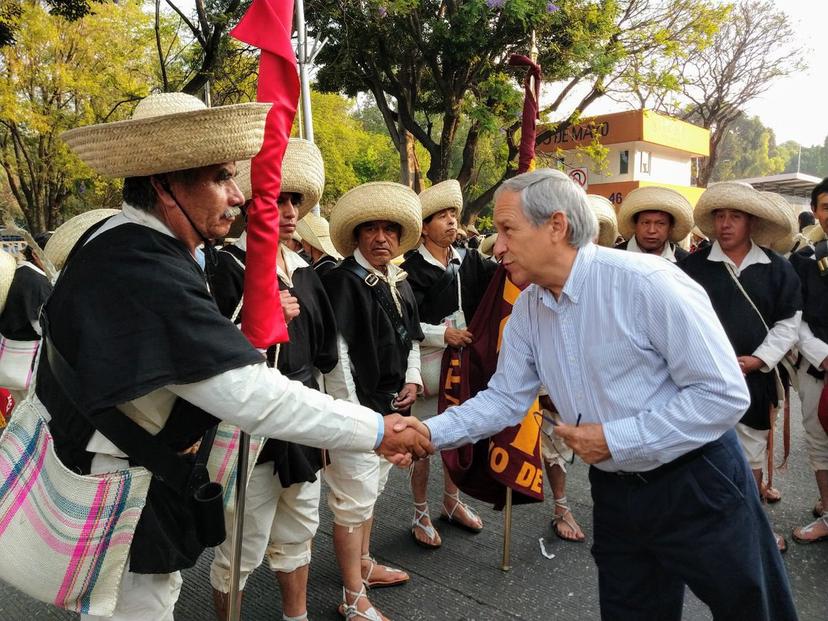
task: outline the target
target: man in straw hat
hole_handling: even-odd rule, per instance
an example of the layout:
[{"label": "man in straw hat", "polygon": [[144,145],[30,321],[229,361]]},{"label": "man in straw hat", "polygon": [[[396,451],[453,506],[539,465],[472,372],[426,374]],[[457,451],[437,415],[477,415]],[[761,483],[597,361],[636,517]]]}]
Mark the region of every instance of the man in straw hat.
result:
[{"label": "man in straw hat", "polygon": [[604,619],[680,619],[686,583],[712,610],[715,619],[743,618],[761,621],[797,619],[784,567],[732,427],[749,404],[749,394],[732,348],[701,287],[663,260],[594,246],[597,224],[582,189],[559,170],[542,169],[506,180],[495,195],[494,218],[499,234],[495,252],[516,279],[533,282],[518,298],[504,333],[498,368],[485,391],[425,422],[435,447],[441,449],[471,443],[521,421],[543,383],[564,421],[554,430],[590,467],[594,514],[594,556],[598,566],[601,613]]},{"label": "man in straw hat", "polygon": [[668,188],[653,186],[643,186],[635,189],[626,196],[618,213],[618,224],[621,235],[627,240],[615,247],[626,250],[659,255],[672,262],[680,260],[686,256],[688,252],[676,245],[689,234],[693,226],[693,210],[686,198],[674,190]]},{"label": "man in straw hat", "polygon": [[342,258],[333,246],[330,236],[329,222],[311,211],[297,223],[297,231],[302,238],[304,250],[311,258],[311,264],[316,273],[321,277],[335,267]]},{"label": "man in straw hat", "polygon": [[[393,182],[374,182],[358,186],[341,197],[332,211],[330,227],[333,245],[345,258],[340,265],[326,274],[323,280],[332,305],[337,311],[339,364],[326,378],[326,389],[331,395],[357,402],[381,412],[409,411],[421,387],[419,341],[423,340],[415,297],[403,271],[391,261],[417,244],[421,231],[421,209],[419,197],[408,187]],[[341,492],[331,503],[341,505],[340,516],[335,515],[334,541],[345,584],[345,605],[341,610],[347,618],[379,620],[384,618],[368,601],[364,588],[391,586],[408,582],[408,573],[376,563],[369,553],[374,503],[384,489],[391,465],[384,459],[371,456],[372,464],[343,459],[335,454],[331,457],[333,469],[326,469],[326,480]],[[361,572],[355,572],[343,560],[361,557]]]},{"label": "man in straw hat", "polygon": [[[414,428],[397,433],[376,413],[351,403],[339,402],[290,380],[266,365],[265,359],[219,311],[195,257],[196,246],[226,235],[243,197],[234,180],[236,160],[250,159],[261,147],[269,104],[251,103],[212,108],[184,93],[163,93],[142,99],[130,120],[75,129],[62,135],[77,155],[100,174],[124,179],[122,212],[86,231],[72,251],[43,313],[47,354],[40,359],[36,392],[50,426],[58,456],[70,468],[86,474],[128,468],[132,455],[143,455],[139,462],[163,451],[169,475],[187,478],[191,462],[174,454],[189,451],[218,419],[225,419],[252,434],[323,447],[365,451],[378,446],[385,453],[425,453]],[[180,570],[194,565],[204,546],[197,527],[202,516],[190,498],[155,474],[132,542],[129,569],[122,579],[115,620],[170,619],[181,587]]]},{"label": "man in straw hat", "polygon": [[812,191],[810,205],[819,227],[823,233],[822,240],[815,243],[812,252],[801,251],[792,255],[790,259],[801,280],[804,303],[803,317],[800,325],[798,348],[801,355],[797,376],[809,462],[815,474],[820,499],[814,508],[815,521],[794,530],[793,536],[796,541],[806,543],[828,540],[828,424],[828,394],[826,390],[826,371],[828,367],[828,243],[825,239],[825,234],[828,230],[828,178],[824,178]]},{"label": "man in straw hat", "polygon": [[[322,452],[317,448],[271,439],[264,442],[249,480],[245,505],[244,538],[240,563],[240,591],[244,586],[250,573],[260,565],[265,555],[280,584],[283,619],[307,619],[306,593],[312,542],[319,524],[318,510],[321,486],[317,474],[323,464]],[[324,188],[324,167],[318,147],[308,141],[292,137],[289,141],[282,163],[282,180],[278,199],[280,244],[275,268],[282,295],[282,305],[288,325],[289,342],[269,348],[267,361],[285,376],[315,390],[320,390],[315,373],[331,371],[337,361],[335,319],[326,294],[317,275],[299,255],[287,247],[295,231],[297,223],[318,201]],[[237,241],[218,253],[219,263],[212,281],[215,298],[223,315],[240,323],[247,249],[247,233],[243,232]],[[226,618],[232,559],[232,543],[227,538],[216,550],[210,576],[218,617],[222,621]],[[237,182],[246,199],[250,198],[250,167],[240,165]]]},{"label": "man in straw hat", "polygon": [[[735,351],[750,394],[750,405],[736,426],[737,435],[754,476],[757,490],[762,494],[763,468],[767,461],[769,436],[776,408],[784,396],[778,366],[796,341],[802,313],[802,299],[799,279],[789,262],[768,248],[774,241],[792,234],[793,220],[790,213],[747,184],[735,182],[724,182],[713,185],[704,192],[697,203],[694,215],[699,228],[714,241],[710,248],[699,250],[680,262],[679,266],[705,289]],[[780,551],[786,551],[785,539],[777,533],[776,538]]]},{"label": "man in straw hat", "polygon": [[[425,398],[415,401],[413,414],[421,420],[437,415],[440,375],[443,353],[447,346],[461,348],[471,343],[474,336],[466,329],[497,267],[495,263],[485,260],[475,249],[468,249],[461,255],[453,246],[458,230],[458,220],[463,204],[462,190],[457,180],[446,180],[421,192],[423,240],[416,252],[400,266],[406,272],[416,300],[424,338],[421,350],[421,365]],[[440,547],[441,540],[430,518],[427,500],[429,460],[420,460],[412,466],[411,486],[414,502],[414,516],[411,533],[417,543],[428,548]],[[444,470],[444,491],[441,518],[474,532],[482,530],[482,520],[471,508],[460,500],[458,488]]]}]

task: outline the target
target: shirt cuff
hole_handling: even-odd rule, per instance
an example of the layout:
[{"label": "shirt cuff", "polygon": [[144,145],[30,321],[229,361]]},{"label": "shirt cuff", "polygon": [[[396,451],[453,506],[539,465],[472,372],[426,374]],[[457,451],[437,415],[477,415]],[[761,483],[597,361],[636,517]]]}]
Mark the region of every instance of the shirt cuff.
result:
[{"label": "shirt cuff", "polygon": [[643,461],[647,459],[644,443],[637,425],[637,417],[627,417],[603,423],[603,432],[612,458],[616,463],[621,464],[636,461]]},{"label": "shirt cuff", "polygon": [[376,443],[374,447],[374,450],[378,449],[380,446],[384,437],[384,422],[382,414],[377,413],[378,424],[377,429],[377,434]]},{"label": "shirt cuff", "polygon": [[422,392],[423,385],[420,368],[411,368],[407,369],[404,382],[407,384],[410,383],[414,384],[418,386],[418,394]]}]

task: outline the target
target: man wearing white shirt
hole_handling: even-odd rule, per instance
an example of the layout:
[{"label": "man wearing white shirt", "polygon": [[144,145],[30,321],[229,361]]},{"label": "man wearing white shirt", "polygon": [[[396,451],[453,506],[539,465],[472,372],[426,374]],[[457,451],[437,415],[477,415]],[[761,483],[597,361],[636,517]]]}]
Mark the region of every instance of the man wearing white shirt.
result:
[{"label": "man wearing white shirt", "polygon": [[[710,247],[698,251],[680,262],[679,266],[705,289],[735,351],[751,396],[751,404],[735,428],[761,495],[763,486],[763,468],[768,462],[768,444],[777,407],[784,396],[782,377],[787,381],[787,374],[777,367],[796,342],[802,313],[802,297],[799,279],[789,262],[767,247],[780,238],[790,234],[785,214],[763,194],[746,185],[730,182],[713,185],[699,198],[694,215],[698,226],[715,241]],[[777,545],[783,553],[787,546],[783,536],[776,534]]]},{"label": "man wearing white shirt", "polygon": [[435,448],[447,448],[476,441],[520,421],[541,384],[546,385],[563,421],[555,430],[584,461],[593,465],[590,471],[594,509],[595,543],[592,550],[598,567],[602,618],[606,620],[681,619],[685,583],[712,609],[715,618],[767,620],[796,619],[785,572],[751,475],[732,429],[751,401],[734,352],[703,290],[669,263],[661,259],[593,246],[597,225],[582,190],[561,172],[544,169],[512,178],[498,190],[494,216],[499,235],[495,251],[516,278],[532,282],[517,301],[505,330],[497,371],[484,392],[426,422]]}]

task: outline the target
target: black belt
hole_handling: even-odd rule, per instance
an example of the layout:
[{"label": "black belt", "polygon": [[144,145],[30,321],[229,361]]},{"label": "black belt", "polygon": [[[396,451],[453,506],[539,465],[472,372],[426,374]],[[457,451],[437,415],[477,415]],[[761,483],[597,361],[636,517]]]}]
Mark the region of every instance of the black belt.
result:
[{"label": "black belt", "polygon": [[615,472],[599,471],[603,474],[608,475],[623,480],[628,483],[639,484],[645,484],[652,483],[672,472],[682,467],[703,456],[706,445],[688,452],[675,459],[652,470],[640,472],[627,472],[621,471]]}]

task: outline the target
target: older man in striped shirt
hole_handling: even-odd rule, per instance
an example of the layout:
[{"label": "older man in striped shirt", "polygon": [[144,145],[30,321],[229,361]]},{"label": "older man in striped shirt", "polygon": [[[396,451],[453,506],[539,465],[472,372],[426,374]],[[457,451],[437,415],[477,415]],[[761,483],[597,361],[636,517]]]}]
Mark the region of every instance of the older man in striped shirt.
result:
[{"label": "older man in striped shirt", "polygon": [[534,283],[519,297],[505,331],[498,369],[485,392],[427,422],[435,448],[455,447],[481,439],[520,421],[543,383],[564,420],[555,431],[590,467],[594,514],[595,543],[592,551],[598,566],[602,618],[606,620],[680,620],[685,584],[710,607],[716,619],[787,620],[796,618],[787,577],[750,472],[732,430],[749,404],[749,395],[735,355],[705,292],[673,265],[658,257],[599,248],[591,243],[598,227],[583,191],[561,172],[543,169],[507,180],[496,195],[495,220],[499,235],[494,252],[517,279]]}]

